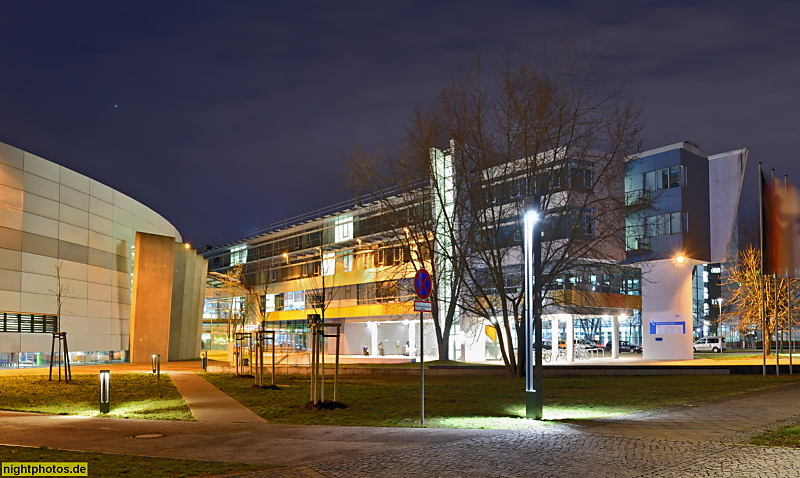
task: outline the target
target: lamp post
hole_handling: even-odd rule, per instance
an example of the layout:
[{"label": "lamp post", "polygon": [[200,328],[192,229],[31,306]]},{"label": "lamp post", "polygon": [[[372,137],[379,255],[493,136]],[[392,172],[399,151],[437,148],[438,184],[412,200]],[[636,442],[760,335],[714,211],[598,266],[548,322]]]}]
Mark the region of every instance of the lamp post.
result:
[{"label": "lamp post", "polygon": [[110,409],[110,370],[101,370],[99,373],[100,395],[100,413],[109,413]]},{"label": "lamp post", "polygon": [[538,195],[526,199],[523,208],[524,239],[525,281],[525,334],[526,402],[526,417],[541,420],[542,416],[543,401],[542,396],[542,335],[541,310],[541,228],[536,226],[541,219],[540,208],[540,199]]}]

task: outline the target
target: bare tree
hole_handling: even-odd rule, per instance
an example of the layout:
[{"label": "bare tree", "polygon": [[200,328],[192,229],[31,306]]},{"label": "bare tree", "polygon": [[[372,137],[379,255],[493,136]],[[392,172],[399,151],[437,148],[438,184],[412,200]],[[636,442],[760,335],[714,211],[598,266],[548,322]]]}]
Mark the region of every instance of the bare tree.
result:
[{"label": "bare tree", "polygon": [[215,274],[215,278],[220,281],[219,294],[217,301],[220,309],[225,316],[227,327],[227,334],[229,343],[234,341],[238,329],[243,326],[247,316],[245,308],[245,298],[248,294],[242,284],[242,264],[237,264],[223,274]]},{"label": "bare tree", "polygon": [[[408,128],[408,133],[402,152],[397,156],[383,150],[372,156],[356,145],[346,163],[349,169],[348,184],[357,194],[364,193],[372,200],[372,212],[380,223],[381,232],[388,236],[385,243],[399,248],[402,252],[393,263],[393,270],[384,271],[387,276],[406,277],[424,267],[431,274],[432,290],[430,297],[437,352],[440,360],[448,360],[450,335],[458,318],[458,299],[461,288],[461,274],[457,271],[463,264],[456,252],[453,242],[459,237],[452,184],[453,176],[439,167],[445,158],[432,156],[431,142],[434,136],[429,123],[418,116]],[[406,295],[413,295],[413,289],[400,291]]]},{"label": "bare tree", "polygon": [[[504,362],[510,374],[523,374],[522,352],[525,348],[523,328],[523,261],[521,215],[525,197],[539,195],[544,213],[538,229],[543,237],[543,280],[536,286],[545,298],[545,306],[591,306],[592,295],[576,286],[574,292],[557,294],[550,292],[563,287],[564,274],[576,268],[616,268],[615,262],[624,259],[625,215],[632,207],[639,207],[650,199],[644,195],[625,197],[623,184],[625,160],[640,148],[639,108],[629,99],[625,85],[607,85],[600,74],[600,51],[593,47],[583,51],[566,38],[554,55],[549,49],[536,59],[527,49],[509,51],[501,64],[487,73],[478,56],[441,89],[429,107],[417,110],[411,119],[401,155],[381,152],[370,158],[357,148],[351,160],[354,181],[362,190],[373,194],[398,218],[397,231],[404,220],[411,239],[431,242],[429,262],[440,293],[447,292],[453,307],[457,302],[462,318],[478,318],[494,327]],[[395,196],[377,194],[389,186],[398,192]],[[438,338],[441,350],[447,348],[444,331]],[[408,210],[421,210],[411,222]],[[447,304],[448,297],[436,301]],[[440,321],[443,332],[448,325]]]},{"label": "bare tree", "polygon": [[575,45],[566,40],[555,57],[546,52],[538,63],[527,51],[511,51],[488,79],[478,59],[441,91],[426,121],[433,121],[438,134],[453,139],[450,150],[445,152],[452,160],[458,204],[458,230],[469,229],[455,242],[457,260],[463,261],[461,307],[466,313],[481,317],[496,328],[505,365],[511,374],[522,375],[524,354],[514,354],[514,337],[518,337],[518,349],[525,350],[522,315],[524,310],[521,223],[523,201],[527,196],[540,195],[543,215],[538,228],[543,237],[542,255],[543,279],[536,287],[542,291],[546,307],[575,303],[575,297],[550,293],[567,272],[580,267],[613,267],[613,262],[624,258],[625,216],[628,207],[645,198],[625,198],[623,193],[624,161],[640,147],[639,111],[626,95],[625,87],[604,84],[599,72],[600,52],[594,48],[576,57]]},{"label": "bare tree", "polygon": [[56,308],[56,332],[61,332],[61,318],[65,308],[65,304],[70,300],[74,298],[71,294],[70,285],[63,280],[63,261],[59,260],[56,265],[53,266],[56,281],[55,288],[49,290],[50,294],[54,296]]}]

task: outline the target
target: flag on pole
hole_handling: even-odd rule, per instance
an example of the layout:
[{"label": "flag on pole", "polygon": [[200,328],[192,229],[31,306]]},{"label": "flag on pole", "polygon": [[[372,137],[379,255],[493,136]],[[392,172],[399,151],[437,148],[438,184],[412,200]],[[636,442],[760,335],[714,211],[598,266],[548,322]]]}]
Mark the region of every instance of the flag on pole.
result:
[{"label": "flag on pole", "polygon": [[800,278],[800,191],[787,181],[785,189],[785,196],[783,204],[783,213],[786,229],[788,261],[787,276],[789,278],[796,279]]},{"label": "flag on pole", "polygon": [[761,178],[762,184],[762,208],[763,248],[762,253],[764,269],[763,273],[767,275],[774,275],[780,278],[800,278],[800,192],[786,181],[785,187],[777,187],[773,179],[768,181],[764,177],[762,172]]},{"label": "flag on pole", "polygon": [[763,236],[762,247],[762,262],[764,275],[779,275],[780,264],[786,264],[789,258],[785,256],[785,260],[781,261],[780,256],[779,249],[784,249],[786,241],[786,234],[779,234],[779,228],[778,219],[776,211],[776,203],[774,179],[768,181],[761,172],[762,194],[762,232]]}]

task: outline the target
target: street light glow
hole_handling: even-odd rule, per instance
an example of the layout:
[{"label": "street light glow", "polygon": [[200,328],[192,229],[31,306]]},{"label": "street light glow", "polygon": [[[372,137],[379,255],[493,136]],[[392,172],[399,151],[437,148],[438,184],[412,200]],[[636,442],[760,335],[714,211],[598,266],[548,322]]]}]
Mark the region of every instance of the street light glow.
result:
[{"label": "street light glow", "polygon": [[679,264],[683,264],[686,260],[686,258],[682,253],[675,258],[676,263]]},{"label": "street light glow", "polygon": [[525,212],[524,219],[526,223],[534,224],[535,223],[539,221],[539,215],[537,211],[533,210],[530,210]]}]

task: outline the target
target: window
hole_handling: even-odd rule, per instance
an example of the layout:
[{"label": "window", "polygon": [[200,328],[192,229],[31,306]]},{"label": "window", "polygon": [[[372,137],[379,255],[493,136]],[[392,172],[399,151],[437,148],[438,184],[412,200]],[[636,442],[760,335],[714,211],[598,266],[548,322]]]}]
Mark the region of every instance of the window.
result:
[{"label": "window", "polygon": [[265,294],[264,299],[264,311],[267,312],[282,311],[284,302],[283,294]]},{"label": "window", "polygon": [[648,217],[646,221],[647,225],[647,236],[653,237],[684,233],[688,233],[688,213],[682,212],[671,213],[653,216]]},{"label": "window", "polygon": [[676,165],[670,167],[648,172],[644,174],[644,181],[645,189],[650,190],[659,190],[677,188],[686,185],[686,175],[684,165]]},{"label": "window", "polygon": [[243,263],[247,261],[247,245],[245,244],[232,247],[230,251],[231,257],[231,266],[234,266]]},{"label": "window", "polygon": [[295,291],[291,292],[284,293],[284,310],[303,310],[305,307],[305,302],[304,291]]},{"label": "window", "polygon": [[322,272],[323,276],[330,276],[335,274],[336,269],[336,265],[335,252],[323,253]]},{"label": "window", "polygon": [[353,257],[352,250],[347,250],[342,259],[343,268],[343,272],[351,272],[353,269]]},{"label": "window", "polygon": [[391,302],[396,302],[398,298],[398,281],[383,281],[363,284],[357,284],[357,304],[361,305]]},{"label": "window", "polygon": [[344,215],[336,218],[335,223],[335,242],[339,242],[353,239],[353,215]]}]

